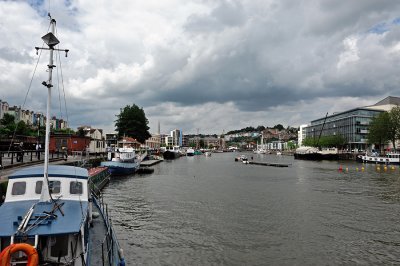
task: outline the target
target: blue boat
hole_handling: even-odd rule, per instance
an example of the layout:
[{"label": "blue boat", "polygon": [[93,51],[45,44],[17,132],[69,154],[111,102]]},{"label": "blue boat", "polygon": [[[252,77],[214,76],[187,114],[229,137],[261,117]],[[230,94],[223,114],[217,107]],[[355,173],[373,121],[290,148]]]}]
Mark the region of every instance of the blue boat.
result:
[{"label": "blue boat", "polygon": [[[48,169],[48,182],[43,179],[44,166],[29,167],[18,171],[10,176],[5,201],[0,208],[0,247],[4,254],[11,251],[21,245],[28,254],[15,254],[14,261],[36,260],[29,255],[34,251],[37,256],[38,265],[52,264],[63,265],[102,265],[103,261],[111,261],[111,265],[124,265],[122,253],[102,202],[91,194],[88,183],[88,173],[86,169],[72,166],[50,165]],[[46,189],[49,193],[50,201],[42,201],[42,194]],[[113,254],[109,253],[107,246],[113,246]],[[3,261],[4,256],[0,256],[0,266]],[[106,256],[103,260],[102,254]]]},{"label": "blue boat", "polygon": [[108,161],[101,162],[101,166],[107,167],[111,175],[123,175],[134,174],[139,168],[140,164],[140,160],[136,157],[134,149],[130,147],[123,147],[121,148],[117,148],[113,151],[108,151]]},{"label": "blue boat", "polygon": [[[26,265],[30,266],[39,265],[125,265],[122,249],[120,248],[109,218],[107,209],[103,202],[102,198],[90,189],[88,170],[79,167],[56,165],[49,165],[50,119],[46,119],[46,125],[45,156],[44,165],[22,169],[9,176],[7,191],[4,203],[0,207],[0,265]],[[50,117],[52,77],[54,51],[69,51],[56,48],[60,41],[54,36],[56,21],[50,17],[50,32],[41,37],[48,48],[35,47],[37,51],[41,49],[50,51],[50,58],[48,66],[49,80],[41,82],[48,90],[47,109],[46,116]]]}]

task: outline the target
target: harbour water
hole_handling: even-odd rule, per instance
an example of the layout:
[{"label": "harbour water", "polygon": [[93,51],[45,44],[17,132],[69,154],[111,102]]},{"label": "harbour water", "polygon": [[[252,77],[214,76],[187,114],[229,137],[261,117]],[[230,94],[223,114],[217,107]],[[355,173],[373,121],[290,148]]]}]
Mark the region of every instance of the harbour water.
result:
[{"label": "harbour water", "polygon": [[[360,163],[320,162],[301,161],[285,156],[248,154],[249,159],[252,155],[255,161],[271,161],[292,164],[287,168],[280,168],[242,164],[233,160],[238,153],[214,154],[210,157],[200,156],[186,157],[156,165],[154,174],[113,179],[104,192],[113,219],[113,223],[129,264],[146,265],[285,265],[398,264],[400,260],[400,169],[377,172],[374,165],[366,165],[362,173]],[[342,164],[343,172],[337,171]]]}]

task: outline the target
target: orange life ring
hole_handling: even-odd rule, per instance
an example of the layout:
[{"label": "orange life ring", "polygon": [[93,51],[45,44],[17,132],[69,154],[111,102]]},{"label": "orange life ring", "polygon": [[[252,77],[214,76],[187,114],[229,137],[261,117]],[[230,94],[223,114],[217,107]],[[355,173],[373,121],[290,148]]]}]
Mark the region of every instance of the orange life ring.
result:
[{"label": "orange life ring", "polygon": [[24,243],[15,243],[17,244],[12,244],[5,248],[0,254],[0,266],[9,266],[11,261],[11,255],[19,251],[21,251],[25,253],[28,257],[28,259],[27,266],[37,266],[39,262],[39,257],[37,252],[35,248],[32,246],[28,244]]}]

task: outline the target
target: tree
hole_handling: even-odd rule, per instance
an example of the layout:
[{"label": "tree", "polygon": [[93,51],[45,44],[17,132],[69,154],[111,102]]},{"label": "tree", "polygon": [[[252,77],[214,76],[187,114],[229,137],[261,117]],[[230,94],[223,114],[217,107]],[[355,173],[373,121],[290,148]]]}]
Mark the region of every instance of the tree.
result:
[{"label": "tree", "polygon": [[276,125],[272,128],[279,129],[277,130],[281,131],[285,128],[280,124]]},{"label": "tree", "polygon": [[382,112],[377,116],[373,117],[371,121],[369,126],[368,141],[369,144],[379,144],[380,149],[382,145],[391,139],[391,137],[389,133],[391,129],[391,125],[390,116],[388,112]]},{"label": "tree", "polygon": [[85,132],[83,128],[84,127],[80,127],[79,129],[78,127],[77,135],[80,137],[84,137],[85,136]]},{"label": "tree", "polygon": [[24,121],[19,121],[16,126],[16,134],[19,135],[23,135],[28,136],[26,135],[31,135],[31,131],[30,129]]},{"label": "tree", "polygon": [[137,105],[133,104],[132,106],[128,105],[122,109],[119,115],[117,115],[117,119],[115,124],[116,130],[118,133],[119,137],[126,136],[134,138],[140,142],[140,143],[144,143],[146,139],[150,138],[151,136],[147,129],[149,129],[148,125],[148,121],[146,117],[143,109],[138,107]]},{"label": "tree", "polygon": [[311,137],[307,137],[302,141],[302,145],[307,146],[315,147],[317,144],[317,140],[316,142],[315,138]]},{"label": "tree", "polygon": [[6,127],[12,124],[15,124],[15,117],[12,115],[8,113],[5,113],[3,117],[0,121],[0,124]]},{"label": "tree", "polygon": [[400,107],[398,106],[394,107],[393,107],[389,113],[390,119],[390,133],[389,131],[391,141],[392,141],[394,149],[396,149],[396,139],[400,139]]},{"label": "tree", "polygon": [[256,129],[256,131],[260,131],[258,132],[265,130],[265,126],[258,126]]},{"label": "tree", "polygon": [[14,131],[16,126],[15,121],[15,117],[12,115],[11,114],[5,113],[3,117],[0,121],[1,126],[0,130],[0,134],[3,136],[7,136],[12,135]]}]

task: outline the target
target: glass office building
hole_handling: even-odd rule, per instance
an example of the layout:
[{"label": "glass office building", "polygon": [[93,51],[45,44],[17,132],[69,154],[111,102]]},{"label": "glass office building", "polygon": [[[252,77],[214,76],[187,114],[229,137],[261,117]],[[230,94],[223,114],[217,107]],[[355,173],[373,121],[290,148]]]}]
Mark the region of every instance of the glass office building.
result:
[{"label": "glass office building", "polygon": [[348,144],[348,149],[353,150],[351,149],[365,150],[368,144],[367,143],[368,126],[372,118],[382,112],[386,111],[390,111],[392,107],[400,105],[400,98],[389,96],[374,105],[352,109],[348,111],[333,114],[328,116],[311,121],[310,126],[306,127],[306,137],[310,137],[318,139],[320,135],[323,136],[340,135],[344,137]]}]

